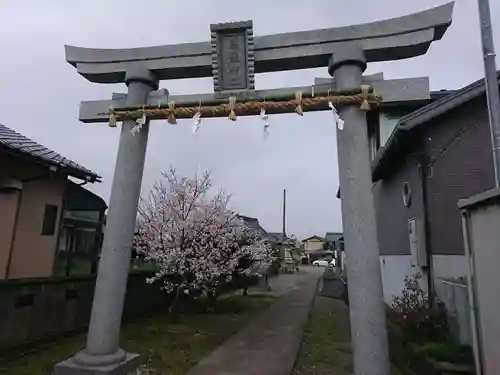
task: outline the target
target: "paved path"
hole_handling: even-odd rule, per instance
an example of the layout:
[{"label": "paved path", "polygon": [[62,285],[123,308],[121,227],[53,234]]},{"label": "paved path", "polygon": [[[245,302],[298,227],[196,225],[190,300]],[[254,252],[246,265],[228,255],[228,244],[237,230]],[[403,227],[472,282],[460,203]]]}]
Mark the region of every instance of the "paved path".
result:
[{"label": "paved path", "polygon": [[293,274],[281,274],[277,276],[269,278],[269,283],[271,287],[271,291],[266,291],[257,286],[249,288],[249,294],[281,296],[285,294],[298,289],[306,280],[312,276],[315,277],[319,277],[323,272],[325,268],[321,268],[309,266],[303,266],[298,270],[300,271]]},{"label": "paved path", "polygon": [[[189,371],[187,375],[290,375],[300,346],[302,335],[317,288],[317,284],[320,273],[316,270],[305,268],[299,274],[291,275],[282,275],[269,281],[274,289],[271,293],[281,295],[280,299],[267,310],[256,317],[244,328],[221,345]],[[254,289],[249,293],[258,293]]]}]

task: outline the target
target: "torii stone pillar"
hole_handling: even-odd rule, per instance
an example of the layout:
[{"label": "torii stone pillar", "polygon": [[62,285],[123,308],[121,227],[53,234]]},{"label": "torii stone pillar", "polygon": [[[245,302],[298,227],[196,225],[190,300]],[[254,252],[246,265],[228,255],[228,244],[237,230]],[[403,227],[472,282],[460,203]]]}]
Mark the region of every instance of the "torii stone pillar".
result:
[{"label": "torii stone pillar", "polygon": [[[346,264],[348,285],[352,343],[354,359],[354,374],[359,375],[390,375],[390,369],[386,323],[378,245],[375,213],[371,179],[371,165],[368,144],[368,133],[366,115],[357,105],[341,108],[340,115],[345,123],[343,130],[337,129],[337,140],[340,187],[342,194],[341,202],[346,254]],[[333,53],[329,63],[328,71],[335,78],[338,89],[350,89],[358,87],[362,84],[362,74],[368,65],[363,50],[356,44],[348,43],[338,47],[338,51]]]},{"label": "torii stone pillar", "polygon": [[[119,340],[123,306],[130,262],[132,240],[136,224],[136,216],[142,180],[149,129],[149,123],[144,124],[140,132],[132,134],[131,129],[136,124],[134,120],[123,121],[120,138],[117,158],[111,192],[108,216],[95,290],[87,341],[85,349],[69,359],[55,366],[55,375],[113,373],[117,370],[123,374],[135,369],[139,355],[126,352],[119,348]],[[128,89],[126,101],[127,105],[138,105],[145,104],[151,91],[158,89],[158,80],[151,72],[140,67],[136,67],[127,71],[125,79]]]}]

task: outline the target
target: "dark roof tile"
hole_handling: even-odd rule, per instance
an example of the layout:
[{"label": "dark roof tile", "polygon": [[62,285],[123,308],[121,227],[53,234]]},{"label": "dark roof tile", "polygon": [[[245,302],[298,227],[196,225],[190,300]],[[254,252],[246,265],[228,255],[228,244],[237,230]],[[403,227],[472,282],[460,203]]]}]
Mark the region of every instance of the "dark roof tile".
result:
[{"label": "dark roof tile", "polygon": [[74,177],[85,180],[89,180],[93,182],[99,181],[101,177],[95,173],[88,169],[64,157],[56,152],[45,147],[13,130],[2,124],[0,124],[0,146],[4,146],[6,149],[23,154],[53,165],[67,169],[68,174]]}]

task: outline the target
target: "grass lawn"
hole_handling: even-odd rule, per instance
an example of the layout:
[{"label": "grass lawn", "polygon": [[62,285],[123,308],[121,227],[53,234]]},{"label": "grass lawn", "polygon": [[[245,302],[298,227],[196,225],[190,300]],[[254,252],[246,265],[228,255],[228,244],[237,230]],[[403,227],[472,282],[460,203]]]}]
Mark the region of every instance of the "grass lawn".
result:
[{"label": "grass lawn", "polygon": [[[234,295],[222,299],[218,302],[214,311],[209,313],[205,311],[199,306],[192,306],[189,311],[182,315],[180,322],[175,324],[171,323],[165,313],[158,313],[151,317],[127,324],[122,329],[121,340],[122,346],[125,350],[141,354],[143,360],[149,362],[154,374],[185,374],[187,370],[208,354],[217,346],[243,326],[252,316],[268,307],[273,302],[273,297],[256,295],[243,297]],[[0,363],[0,375],[46,375],[51,373],[54,364],[69,357],[82,348],[84,344],[85,335],[78,335],[59,340],[36,352],[4,363]]]},{"label": "grass lawn", "polygon": [[[353,373],[351,350],[348,308],[342,301],[317,296],[311,311],[310,318],[305,330],[301,348],[294,367],[293,375],[349,375]],[[393,375],[401,375],[395,368],[391,371]]]}]

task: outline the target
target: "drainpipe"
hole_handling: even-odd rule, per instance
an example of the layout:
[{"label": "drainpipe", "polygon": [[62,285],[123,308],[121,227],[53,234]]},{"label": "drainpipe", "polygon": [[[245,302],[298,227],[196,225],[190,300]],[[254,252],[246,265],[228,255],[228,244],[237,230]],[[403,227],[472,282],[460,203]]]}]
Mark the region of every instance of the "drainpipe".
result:
[{"label": "drainpipe", "polygon": [[13,230],[9,247],[9,250],[7,262],[5,274],[5,279],[9,279],[11,264],[13,253],[14,246],[16,237],[19,214],[22,198],[22,186],[21,189],[17,191],[17,198],[15,215],[14,217]]},{"label": "drainpipe", "polygon": [[[67,205],[67,197],[70,184],[69,184],[67,180],[66,185],[63,197],[61,209],[59,215],[60,218],[58,228],[56,242],[56,247],[54,253],[54,258],[52,270],[52,276],[55,276],[57,267],[59,253],[60,237],[62,228],[63,230],[64,211]],[[65,276],[69,276],[67,271]],[[68,258],[67,261],[68,263]]]},{"label": "drainpipe", "polygon": [[418,161],[419,177],[421,185],[423,207],[424,223],[425,243],[426,249],[427,271],[428,296],[431,307],[433,307],[435,303],[435,291],[433,275],[432,250],[430,238],[430,228],[428,208],[428,194],[427,189],[428,167],[428,155],[423,153],[418,155]]}]

